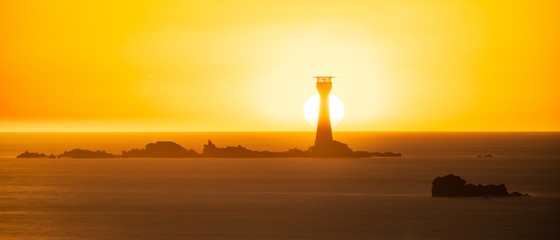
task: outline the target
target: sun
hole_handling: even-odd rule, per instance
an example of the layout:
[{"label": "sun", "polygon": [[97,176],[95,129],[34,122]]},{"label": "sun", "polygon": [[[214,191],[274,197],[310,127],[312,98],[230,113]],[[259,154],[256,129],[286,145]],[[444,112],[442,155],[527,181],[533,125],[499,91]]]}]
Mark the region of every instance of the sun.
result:
[{"label": "sun", "polygon": [[[304,105],[303,110],[304,118],[311,126],[315,127],[317,126],[319,111],[319,106],[320,98],[318,94],[315,94],[307,99]],[[329,108],[331,121],[331,125],[334,126],[341,122],[344,116],[345,111],[344,106],[341,100],[337,96],[330,94],[329,97]]]}]

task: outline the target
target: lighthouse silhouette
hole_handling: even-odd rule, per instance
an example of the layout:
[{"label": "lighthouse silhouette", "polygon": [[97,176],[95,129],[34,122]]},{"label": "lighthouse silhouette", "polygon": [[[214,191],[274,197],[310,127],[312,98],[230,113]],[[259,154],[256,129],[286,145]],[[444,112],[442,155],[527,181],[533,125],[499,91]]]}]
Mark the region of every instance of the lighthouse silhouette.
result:
[{"label": "lighthouse silhouette", "polygon": [[315,142],[315,148],[326,148],[330,146],[333,141],[331,123],[330,117],[329,102],[329,95],[332,88],[332,80],[333,76],[316,76],[317,81],[316,83],[316,87],[319,93],[320,99],[319,113],[317,127]]},{"label": "lighthouse silhouette", "polygon": [[333,76],[316,76],[316,87],[319,93],[320,99],[319,113],[317,127],[315,142],[314,146],[310,147],[309,150],[311,156],[320,157],[332,157],[355,156],[354,152],[346,144],[333,140],[329,106],[329,95],[332,88],[332,80]]}]

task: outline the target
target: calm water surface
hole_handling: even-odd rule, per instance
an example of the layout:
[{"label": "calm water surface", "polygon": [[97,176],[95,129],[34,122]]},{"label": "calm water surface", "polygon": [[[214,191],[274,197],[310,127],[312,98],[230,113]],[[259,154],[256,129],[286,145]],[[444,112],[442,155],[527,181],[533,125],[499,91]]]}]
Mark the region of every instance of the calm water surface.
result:
[{"label": "calm water surface", "polygon": [[[30,159],[0,158],[0,239],[228,239],[560,239],[560,155],[555,154],[557,138],[523,138],[496,137],[491,140],[484,138],[478,141],[485,144],[462,146],[465,142],[477,142],[474,137],[459,138],[454,146],[449,141],[450,136],[438,136],[414,145],[414,139],[404,138],[405,143],[391,145],[397,150],[405,145],[412,151],[402,158],[348,159],[106,159]],[[491,184],[505,183],[510,191],[526,192],[535,196],[530,198],[480,198],[442,199],[429,197],[432,178],[454,172],[473,183]],[[11,143],[0,148],[7,149],[34,148]],[[494,158],[476,158],[471,155],[492,153],[500,156]],[[441,155],[435,149],[445,149]],[[77,147],[85,147],[77,140]],[[519,145],[509,149],[505,145]],[[421,143],[429,149],[418,147]],[[529,142],[536,146],[528,147]]]},{"label": "calm water surface", "polygon": [[[0,239],[374,239],[379,238],[402,239],[505,239],[560,239],[560,165],[558,159],[532,159],[528,161],[516,159],[402,159],[112,159],[44,159],[38,160],[0,159]],[[475,183],[507,183],[510,190],[530,193],[536,196],[531,198],[495,198],[439,199],[430,197],[431,179],[450,172],[456,173]]]}]

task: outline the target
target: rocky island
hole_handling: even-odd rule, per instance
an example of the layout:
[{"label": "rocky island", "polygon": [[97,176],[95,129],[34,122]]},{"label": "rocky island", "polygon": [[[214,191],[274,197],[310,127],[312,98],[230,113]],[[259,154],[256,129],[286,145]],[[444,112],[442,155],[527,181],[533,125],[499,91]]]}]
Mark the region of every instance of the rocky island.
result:
[{"label": "rocky island", "polygon": [[187,149],[176,143],[169,141],[159,141],[155,143],[150,143],[146,145],[145,149],[132,149],[129,151],[122,151],[122,157],[171,157],[169,158],[176,157],[201,157],[201,155],[195,151],[191,149]]},{"label": "rocky island", "polygon": [[47,156],[46,154],[42,153],[33,152],[25,151],[17,156],[16,158],[46,158]]},{"label": "rocky island", "polygon": [[443,177],[437,177],[433,180],[432,185],[432,197],[512,197],[529,196],[528,194],[524,194],[517,192],[508,192],[505,184],[493,185],[494,184],[486,185],[482,185],[480,184],[476,185],[469,183],[467,185],[467,181],[458,176],[451,174],[449,174]]}]

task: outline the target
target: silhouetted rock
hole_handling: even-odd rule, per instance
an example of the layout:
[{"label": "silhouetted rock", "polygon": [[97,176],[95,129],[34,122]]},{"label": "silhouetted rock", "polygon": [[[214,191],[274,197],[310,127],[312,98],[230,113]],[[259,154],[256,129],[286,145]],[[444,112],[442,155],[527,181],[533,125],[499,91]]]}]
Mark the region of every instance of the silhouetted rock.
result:
[{"label": "silhouetted rock", "polygon": [[321,146],[315,146],[309,147],[309,152],[310,156],[315,157],[350,157],[355,158],[378,157],[401,157],[402,155],[401,153],[385,152],[377,152],[357,151],[353,151],[348,145],[338,141],[333,140],[330,144],[325,144]]},{"label": "silhouetted rock", "polygon": [[400,153],[385,152],[381,153],[377,152],[373,153],[364,151],[357,151],[355,152],[350,149],[347,144],[336,141],[329,145],[318,148],[316,147],[310,147],[308,151],[304,151],[296,148],[281,152],[259,151],[251,150],[239,145],[237,147],[229,146],[222,148],[216,146],[210,139],[207,144],[203,145],[203,157],[230,158],[277,158],[284,157],[282,158],[293,157],[351,157],[355,158],[378,157],[401,157]]},{"label": "silhouetted rock", "polygon": [[46,158],[47,156],[46,154],[42,153],[31,152],[25,151],[25,152],[20,154],[15,157],[18,158]]},{"label": "silhouetted rock", "polygon": [[248,149],[240,145],[236,147],[230,146],[223,148],[218,147],[210,140],[204,146],[202,155],[191,149],[187,149],[176,143],[169,141],[159,141],[155,143],[150,143],[146,145],[145,149],[132,149],[128,151],[122,151],[122,155],[111,154],[101,150],[95,151],[76,148],[59,155],[36,153],[25,152],[17,156],[19,158],[37,158],[41,157],[56,158],[66,157],[67,158],[107,158],[126,157],[130,158],[149,157],[205,157],[228,158],[288,158],[295,157],[299,158],[308,157],[347,157],[356,158],[379,157],[401,157],[401,153],[385,152],[354,151],[348,147],[348,145],[337,141],[333,141],[329,144],[322,145],[321,147],[310,147],[308,151],[301,150],[296,148],[281,152],[261,151],[256,151]]},{"label": "silhouetted rock", "polygon": [[402,157],[402,155],[401,153],[389,152],[372,152],[369,154],[373,157]]},{"label": "silhouetted rock", "polygon": [[80,149],[79,148],[68,151],[66,151],[62,154],[57,157],[79,158],[109,158],[120,157],[117,155],[111,154],[101,150],[95,151],[88,150],[84,149]]},{"label": "silhouetted rock", "polygon": [[[322,144],[324,145],[318,146],[313,146],[309,148],[309,151],[313,157],[351,157],[355,156],[355,154],[353,150],[348,147],[348,145],[335,140],[331,141],[333,142],[327,143]],[[364,154],[364,158],[365,156],[364,151],[357,154]]]},{"label": "silhouetted rock", "polygon": [[145,149],[133,149],[129,151],[122,151],[122,156],[125,157],[201,157],[201,155],[195,151],[191,149],[186,149],[180,145],[176,143],[169,141],[159,141],[155,143],[150,143],[146,145]]},{"label": "silhouetted rock", "polygon": [[281,152],[257,151],[251,150],[239,145],[237,147],[229,146],[222,148],[217,147],[212,141],[208,140],[208,143],[204,145],[203,150],[203,157],[229,158],[268,158],[291,157],[309,157],[309,152],[294,148],[287,151]]},{"label": "silhouetted rock", "polygon": [[482,157],[491,158],[496,157],[494,155],[490,154],[485,154],[483,155],[477,155],[477,157],[481,158]]},{"label": "silhouetted rock", "polygon": [[450,174],[443,177],[437,177],[433,180],[432,185],[432,197],[474,197],[478,196],[487,197],[496,197],[519,196],[529,196],[526,194],[522,194],[517,192],[511,193],[508,192],[506,187],[504,184],[496,185],[481,185],[468,184],[465,180],[458,176],[452,175],[454,174]]},{"label": "silhouetted rock", "polygon": [[516,197],[530,197],[530,196],[529,194],[525,194],[517,192],[513,192],[509,194],[511,195],[509,196]]}]

